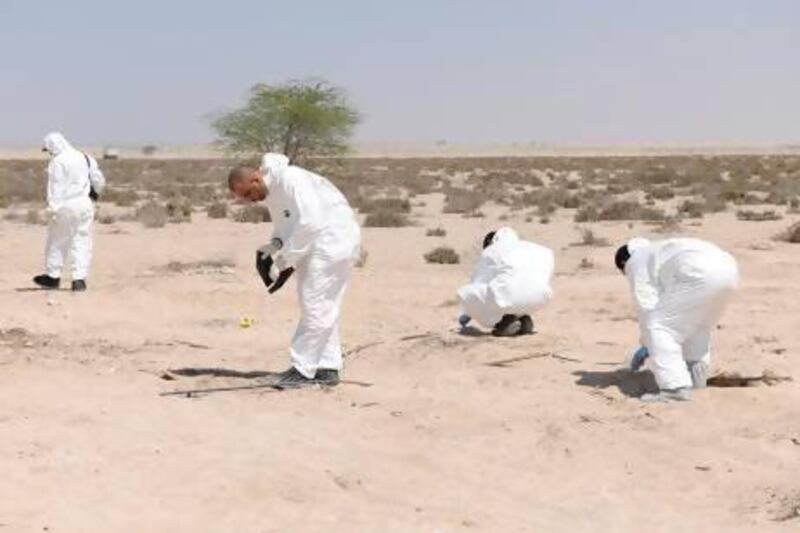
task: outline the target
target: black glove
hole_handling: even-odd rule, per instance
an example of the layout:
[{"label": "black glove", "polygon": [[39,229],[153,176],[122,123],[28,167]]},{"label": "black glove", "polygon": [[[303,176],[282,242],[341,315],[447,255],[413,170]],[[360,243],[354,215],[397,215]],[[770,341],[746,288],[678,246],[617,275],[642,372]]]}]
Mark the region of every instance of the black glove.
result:
[{"label": "black glove", "polygon": [[278,277],[275,281],[273,286],[267,291],[272,294],[279,290],[286,282],[291,276],[294,272],[294,267],[290,267],[280,272]]},{"label": "black glove", "polygon": [[99,197],[99,195],[92,186],[91,188],[90,186],[90,191],[89,195],[90,199],[94,202],[98,201]]},{"label": "black glove", "polygon": [[261,252],[257,250],[256,255],[256,268],[259,275],[267,288],[268,288],[273,284],[274,280],[270,276],[270,270],[274,262],[271,256],[262,256]]}]

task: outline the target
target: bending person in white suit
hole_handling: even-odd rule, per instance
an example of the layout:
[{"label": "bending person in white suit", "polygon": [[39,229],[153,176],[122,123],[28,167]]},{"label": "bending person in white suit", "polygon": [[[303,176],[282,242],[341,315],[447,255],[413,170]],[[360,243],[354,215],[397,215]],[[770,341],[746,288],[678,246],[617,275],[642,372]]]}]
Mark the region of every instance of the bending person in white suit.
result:
[{"label": "bending person in white suit", "polygon": [[616,251],[615,264],[628,278],[639,315],[641,346],[629,360],[629,367],[636,372],[647,362],[653,372],[660,391],[656,394],[645,394],[641,399],[648,401],[686,400],[691,399],[691,388],[705,388],[711,364],[711,332],[719,320],[739,279],[737,264],[731,255],[712,244],[698,239],[676,238],[653,242],[638,237]]},{"label": "bending person in white suit", "polygon": [[[271,294],[279,289],[292,273],[296,272],[301,315],[290,349],[292,367],[278,376],[278,383],[297,386],[316,383],[331,385],[338,384],[343,363],[339,330],[340,310],[352,267],[360,248],[360,229],[354,213],[342,193],[326,178],[304,169],[290,164],[288,158],[279,154],[265,154],[260,169],[247,166],[237,166],[229,173],[229,188],[236,197],[254,202],[265,200],[275,227],[270,242],[257,250],[257,267]],[[273,281],[270,272],[273,268],[279,273]]]},{"label": "bending person in white suit", "polygon": [[505,227],[484,236],[483,251],[469,283],[457,290],[461,306],[460,326],[466,327],[473,318],[485,328],[491,328],[494,336],[511,336],[533,333],[534,326],[531,314],[552,299],[551,279],[554,271],[554,254],[549,248],[520,239],[513,229]]}]

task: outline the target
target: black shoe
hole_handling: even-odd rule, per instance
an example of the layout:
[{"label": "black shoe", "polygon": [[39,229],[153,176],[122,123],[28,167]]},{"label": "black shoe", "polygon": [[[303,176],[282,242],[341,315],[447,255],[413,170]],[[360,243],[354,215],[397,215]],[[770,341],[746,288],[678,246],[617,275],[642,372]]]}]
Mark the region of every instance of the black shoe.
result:
[{"label": "black shoe", "polygon": [[41,287],[48,289],[58,289],[60,286],[60,278],[55,278],[48,276],[50,275],[38,275],[33,278],[34,283],[35,283]]},{"label": "black shoe", "polygon": [[74,292],[80,292],[85,291],[87,290],[87,286],[85,281],[83,280],[73,280],[72,283],[71,290]]},{"label": "black shoe", "polygon": [[339,374],[338,370],[332,369],[318,369],[315,375],[314,381],[319,384],[325,386],[335,386],[339,384],[340,380]]},{"label": "black shoe", "polygon": [[517,316],[508,314],[503,316],[503,318],[493,328],[492,335],[499,337],[510,337],[518,335],[521,330],[521,324],[519,319]]},{"label": "black shoe", "polygon": [[307,378],[298,371],[295,367],[291,367],[291,368],[281,373],[277,374],[274,384],[276,387],[283,388],[292,388],[306,386],[315,384],[315,380]]},{"label": "black shoe", "polygon": [[521,328],[519,334],[522,335],[528,335],[534,333],[534,324],[532,318],[528,315],[524,315],[520,318],[520,322]]}]

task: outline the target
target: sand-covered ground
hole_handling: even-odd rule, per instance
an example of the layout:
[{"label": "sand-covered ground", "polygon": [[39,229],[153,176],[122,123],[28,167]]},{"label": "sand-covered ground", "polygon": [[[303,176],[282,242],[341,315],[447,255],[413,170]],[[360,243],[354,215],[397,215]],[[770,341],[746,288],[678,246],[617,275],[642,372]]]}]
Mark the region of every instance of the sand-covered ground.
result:
[{"label": "sand-covered ground", "polygon": [[[441,214],[442,194],[423,196],[416,227],[363,230],[368,262],[355,273],[343,320],[347,379],[371,383],[370,388],[346,383],[332,390],[274,391],[263,389],[191,397],[158,395],[177,389],[254,383],[252,379],[210,377],[161,379],[167,369],[213,367],[241,370],[283,370],[288,364],[287,348],[298,312],[294,283],[270,298],[252,269],[254,250],[269,234],[269,227],[196,217],[195,222],[148,230],[131,221],[97,226],[95,266],[88,293],[31,291],[30,277],[41,270],[45,227],[0,221],[0,531],[101,532],[448,531],[703,531],[798,531],[800,522],[800,320],[800,246],[769,240],[798,215],[776,222],[741,222],[731,212],[708,216],[683,232],[715,241],[733,253],[740,262],[742,285],[715,335],[715,368],[754,376],[767,369],[796,380],[770,387],[714,388],[699,392],[692,403],[647,405],[632,397],[653,384],[648,373],[632,376],[616,371],[625,354],[636,346],[637,328],[626,282],[612,267],[613,247],[570,247],[581,238],[570,216],[555,214],[550,224],[526,223],[520,215],[501,223],[490,208],[483,219]],[[454,291],[468,276],[484,232],[504,224],[556,250],[555,300],[536,317],[538,335],[513,339],[459,335],[455,328]],[[592,228],[613,243],[653,231],[641,223],[599,222]],[[426,265],[421,254],[445,242],[463,255],[460,265]],[[447,237],[425,237],[425,229],[442,225]],[[252,328],[238,327],[242,316],[256,319]]]}]

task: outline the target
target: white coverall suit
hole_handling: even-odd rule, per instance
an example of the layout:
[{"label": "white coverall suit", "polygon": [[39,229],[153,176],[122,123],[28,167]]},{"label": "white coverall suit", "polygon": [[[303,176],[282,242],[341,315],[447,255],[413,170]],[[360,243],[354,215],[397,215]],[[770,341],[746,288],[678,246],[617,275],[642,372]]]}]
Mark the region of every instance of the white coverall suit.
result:
[{"label": "white coverall suit", "polygon": [[513,229],[505,227],[497,231],[491,244],[483,250],[470,282],[458,290],[462,313],[476,320],[485,327],[492,328],[507,314],[518,315],[530,315],[536,309],[549,302],[552,297],[551,280],[554,269],[554,255],[551,249],[534,243],[521,240]]},{"label": "white coverall suit", "polygon": [[353,264],[360,251],[360,229],[354,213],[342,193],[327,179],[312,172],[289,164],[288,158],[279,154],[266,154],[262,160],[262,170],[268,190],[266,202],[274,225],[273,237],[281,240],[283,245],[275,260],[281,268],[294,267],[301,310],[301,317],[291,345],[291,358],[294,366],[301,374],[310,379],[314,377],[318,369],[342,370],[342,353],[339,330],[341,305]]},{"label": "white coverall suit", "polygon": [[643,239],[634,239],[627,245],[630,256],[625,266],[625,273],[630,283],[639,314],[641,344],[649,350],[648,362],[660,389],[667,390],[692,387],[692,379],[687,364],[701,362],[710,367],[710,339],[712,329],[719,320],[739,277],[736,261],[731,255],[712,244],[701,240],[688,238],[677,238],[654,242]]},{"label": "white coverall suit", "polygon": [[46,249],[46,274],[53,278],[60,278],[68,255],[72,258],[72,280],[85,280],[88,276],[92,252],[92,224],[94,217],[94,207],[89,195],[91,186],[99,195],[105,185],[105,179],[96,162],[93,158],[73,148],[60,133],[49,133],[44,140],[44,148],[52,155],[48,167],[47,210],[49,221]]}]

